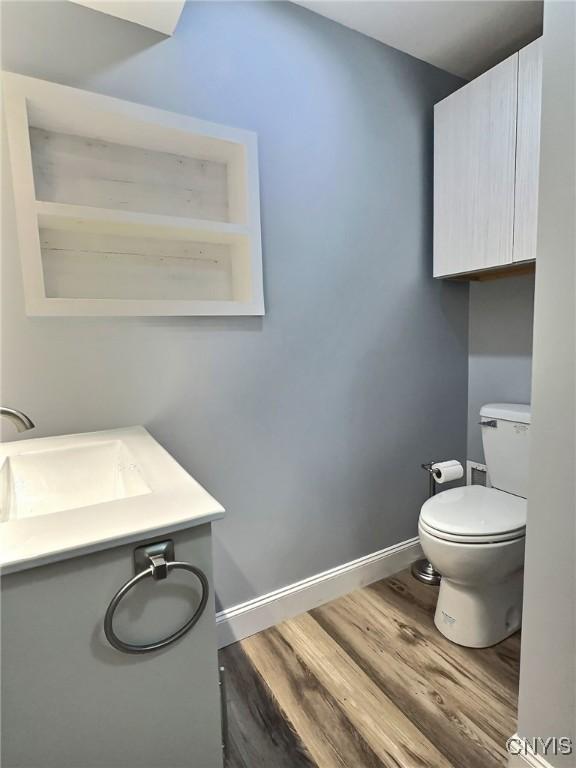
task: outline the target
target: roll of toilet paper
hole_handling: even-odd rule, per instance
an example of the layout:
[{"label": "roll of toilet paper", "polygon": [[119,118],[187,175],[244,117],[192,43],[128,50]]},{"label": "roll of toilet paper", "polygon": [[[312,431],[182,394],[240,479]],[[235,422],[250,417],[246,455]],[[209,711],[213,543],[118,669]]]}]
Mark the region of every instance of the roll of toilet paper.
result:
[{"label": "roll of toilet paper", "polygon": [[434,477],[437,483],[441,484],[462,478],[464,474],[464,470],[462,464],[456,459],[432,464],[432,469]]}]

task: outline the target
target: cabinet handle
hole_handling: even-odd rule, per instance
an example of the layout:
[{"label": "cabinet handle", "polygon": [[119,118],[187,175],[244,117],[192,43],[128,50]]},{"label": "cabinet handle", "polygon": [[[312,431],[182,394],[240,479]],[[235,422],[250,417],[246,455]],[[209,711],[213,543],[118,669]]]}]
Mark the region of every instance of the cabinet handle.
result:
[{"label": "cabinet handle", "polygon": [[222,745],[223,754],[225,759],[229,756],[229,738],[228,715],[226,681],[226,670],[224,666],[219,666],[219,684],[220,688],[221,710]]}]

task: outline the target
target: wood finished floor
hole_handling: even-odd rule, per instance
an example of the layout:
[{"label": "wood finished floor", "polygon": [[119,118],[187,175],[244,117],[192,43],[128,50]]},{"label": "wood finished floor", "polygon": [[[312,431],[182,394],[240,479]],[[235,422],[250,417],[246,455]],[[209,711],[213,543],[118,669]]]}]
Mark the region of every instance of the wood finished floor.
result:
[{"label": "wood finished floor", "polygon": [[229,754],[226,768],[502,768],[506,765],[505,740],[515,732],[520,643],[518,634],[492,648],[479,650],[462,648],[449,642],[435,629],[433,618],[437,589],[417,583],[407,571],[336,600],[222,650],[220,659],[227,671]]}]

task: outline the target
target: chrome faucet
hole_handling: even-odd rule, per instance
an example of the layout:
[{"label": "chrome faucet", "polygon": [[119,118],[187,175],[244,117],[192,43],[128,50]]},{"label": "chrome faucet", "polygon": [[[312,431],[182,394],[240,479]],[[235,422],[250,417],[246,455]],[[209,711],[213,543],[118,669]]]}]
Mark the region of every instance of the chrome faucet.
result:
[{"label": "chrome faucet", "polygon": [[21,432],[32,429],[36,426],[34,423],[27,415],[20,411],[5,407],[0,406],[0,417],[5,417],[15,426],[17,431]]}]

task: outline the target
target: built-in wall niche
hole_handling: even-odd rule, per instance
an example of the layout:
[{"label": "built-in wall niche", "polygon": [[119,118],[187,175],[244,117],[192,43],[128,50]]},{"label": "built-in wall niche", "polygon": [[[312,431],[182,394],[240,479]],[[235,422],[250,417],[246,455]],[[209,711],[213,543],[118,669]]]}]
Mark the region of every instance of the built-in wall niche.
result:
[{"label": "built-in wall niche", "polygon": [[263,315],[262,271],[257,149],[256,134],[31,78],[4,73],[4,94],[27,310],[32,315]]}]

